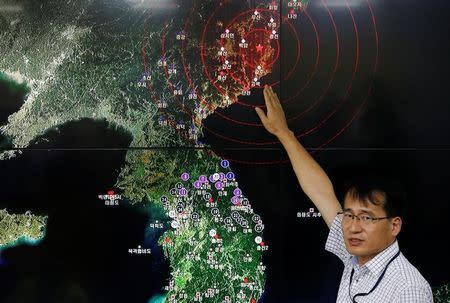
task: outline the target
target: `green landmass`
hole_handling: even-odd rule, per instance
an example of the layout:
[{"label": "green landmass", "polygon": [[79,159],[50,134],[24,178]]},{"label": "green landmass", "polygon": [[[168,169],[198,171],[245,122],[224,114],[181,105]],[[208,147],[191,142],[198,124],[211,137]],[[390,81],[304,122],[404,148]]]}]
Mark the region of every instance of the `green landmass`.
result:
[{"label": "green landmass", "polygon": [[0,210],[0,250],[22,243],[35,244],[42,240],[45,235],[45,228],[47,220],[47,216],[42,216],[34,215],[28,211],[23,214],[11,214],[5,209]]}]

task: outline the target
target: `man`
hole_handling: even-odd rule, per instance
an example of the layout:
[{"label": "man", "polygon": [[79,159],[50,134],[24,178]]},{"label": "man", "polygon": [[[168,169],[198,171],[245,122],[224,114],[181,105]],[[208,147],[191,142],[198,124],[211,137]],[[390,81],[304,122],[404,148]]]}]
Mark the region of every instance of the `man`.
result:
[{"label": "man", "polygon": [[267,109],[267,115],[259,108],[255,109],[267,131],[276,136],[285,148],[287,152],[301,187],[321,213],[330,230],[325,248],[339,257],[343,262],[345,266],[338,293],[337,302],[401,302],[412,302],[416,303],[433,302],[432,294],[430,286],[415,267],[409,263],[400,251],[396,238],[402,227],[401,208],[401,197],[397,197],[396,192],[376,183],[354,184],[347,191],[344,199],[343,211],[337,199],[331,182],[326,174],[318,164],[301,145],[293,133],[289,130],[283,109],[277,96],[270,87],[264,86],[264,96]]}]

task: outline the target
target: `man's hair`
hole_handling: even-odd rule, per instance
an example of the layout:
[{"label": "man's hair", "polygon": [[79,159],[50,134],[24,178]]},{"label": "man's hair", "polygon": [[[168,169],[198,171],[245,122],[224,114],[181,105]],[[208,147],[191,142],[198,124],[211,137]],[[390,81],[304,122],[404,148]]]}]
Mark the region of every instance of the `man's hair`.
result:
[{"label": "man's hair", "polygon": [[344,185],[342,204],[346,196],[359,201],[366,206],[370,203],[372,204],[381,206],[389,217],[397,217],[395,216],[403,217],[405,213],[406,199],[406,193],[402,186],[395,180],[385,176],[375,175],[359,175],[347,181]]}]

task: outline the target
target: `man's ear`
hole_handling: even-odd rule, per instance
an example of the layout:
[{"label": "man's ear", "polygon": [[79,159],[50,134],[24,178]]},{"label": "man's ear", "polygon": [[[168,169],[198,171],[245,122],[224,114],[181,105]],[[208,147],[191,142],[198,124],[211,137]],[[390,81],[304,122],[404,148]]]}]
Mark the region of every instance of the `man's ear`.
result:
[{"label": "man's ear", "polygon": [[401,217],[395,217],[391,219],[391,227],[392,235],[395,237],[400,233],[402,225],[402,221]]}]

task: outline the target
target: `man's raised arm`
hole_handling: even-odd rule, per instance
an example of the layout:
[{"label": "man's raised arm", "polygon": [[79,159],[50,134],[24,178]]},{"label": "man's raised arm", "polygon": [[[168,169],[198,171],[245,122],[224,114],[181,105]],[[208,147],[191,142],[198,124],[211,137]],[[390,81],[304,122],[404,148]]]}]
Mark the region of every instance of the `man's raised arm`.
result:
[{"label": "man's raised arm", "polygon": [[341,211],[341,207],[336,197],[331,181],[320,166],[303,147],[297,139],[292,131],[289,130],[283,109],[277,95],[273,92],[272,88],[266,85],[264,89],[264,97],[267,109],[267,116],[261,108],[256,108],[256,111],[267,131],[276,136],[280,141],[286,150],[301,187],[307,196],[311,199],[322,215],[329,228],[338,211]]}]

